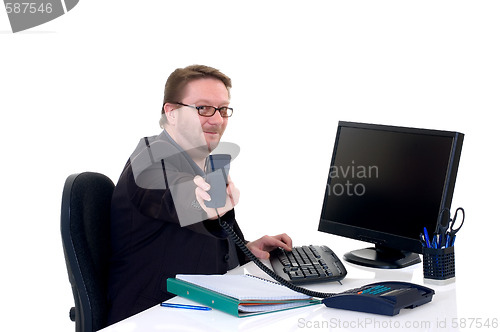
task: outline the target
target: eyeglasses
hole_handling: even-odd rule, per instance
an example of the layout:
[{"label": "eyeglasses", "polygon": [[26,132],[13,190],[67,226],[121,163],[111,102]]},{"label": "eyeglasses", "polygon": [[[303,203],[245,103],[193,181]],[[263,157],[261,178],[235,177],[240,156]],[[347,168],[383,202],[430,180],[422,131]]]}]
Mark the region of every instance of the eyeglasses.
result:
[{"label": "eyeglasses", "polygon": [[192,108],[195,108],[200,116],[209,117],[213,116],[217,110],[218,112],[219,110],[220,116],[225,118],[227,117],[231,117],[233,113],[233,108],[223,106],[218,108],[213,106],[201,106],[187,105],[182,103],[176,102],[175,104]]}]

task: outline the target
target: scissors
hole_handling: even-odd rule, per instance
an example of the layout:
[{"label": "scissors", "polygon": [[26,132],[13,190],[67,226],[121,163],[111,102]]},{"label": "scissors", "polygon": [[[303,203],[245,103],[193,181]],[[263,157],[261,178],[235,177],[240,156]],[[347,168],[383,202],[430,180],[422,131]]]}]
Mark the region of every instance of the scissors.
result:
[{"label": "scissors", "polygon": [[[448,247],[453,246],[455,241],[456,233],[460,230],[463,225],[465,218],[465,213],[464,208],[460,207],[456,209],[453,219],[451,219],[451,213],[448,208],[442,209],[439,215],[435,233],[437,235],[435,244],[434,245],[435,248]],[[459,210],[461,213],[461,219],[458,228],[454,227],[457,221]],[[444,219],[444,213],[448,212],[448,217]]]},{"label": "scissors", "polygon": [[[460,207],[456,209],[454,216],[449,227],[449,230],[446,235],[446,240],[445,247],[450,247],[454,245],[456,234],[461,228],[463,225],[465,218],[465,212],[463,208]],[[457,219],[459,210],[461,213],[461,220],[459,225],[457,229],[455,226]]]}]

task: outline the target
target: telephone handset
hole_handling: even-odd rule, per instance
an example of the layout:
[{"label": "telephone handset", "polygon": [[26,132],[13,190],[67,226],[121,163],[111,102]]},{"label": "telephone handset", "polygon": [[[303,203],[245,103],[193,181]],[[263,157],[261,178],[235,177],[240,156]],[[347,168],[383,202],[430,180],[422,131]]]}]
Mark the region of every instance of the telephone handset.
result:
[{"label": "telephone handset", "polygon": [[211,196],[211,201],[205,201],[205,205],[210,208],[217,208],[225,206],[226,200],[226,189],[228,182],[228,177],[231,159],[231,155],[227,154],[217,154],[208,156],[206,166],[206,182],[210,184],[211,189],[207,192]]}]

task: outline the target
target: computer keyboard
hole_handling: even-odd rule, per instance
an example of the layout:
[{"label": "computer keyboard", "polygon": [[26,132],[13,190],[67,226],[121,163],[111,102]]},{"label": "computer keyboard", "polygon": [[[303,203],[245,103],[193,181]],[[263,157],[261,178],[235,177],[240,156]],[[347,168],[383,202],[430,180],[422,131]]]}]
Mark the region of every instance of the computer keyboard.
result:
[{"label": "computer keyboard", "polygon": [[274,270],[278,275],[294,284],[300,284],[321,282],[328,281],[340,281],[346,276],[347,272],[344,266],[333,251],[326,246],[310,245],[309,246],[293,247],[291,253],[280,248],[271,252],[270,262]]}]

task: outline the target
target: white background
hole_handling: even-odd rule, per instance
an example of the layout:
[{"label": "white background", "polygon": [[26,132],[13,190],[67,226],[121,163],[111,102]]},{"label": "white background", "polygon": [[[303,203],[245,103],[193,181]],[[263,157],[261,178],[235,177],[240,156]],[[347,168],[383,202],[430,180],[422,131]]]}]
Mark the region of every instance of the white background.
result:
[{"label": "white background", "polygon": [[[233,79],[232,104],[235,109],[224,138],[241,146],[241,154],[232,164],[232,177],[242,193],[236,216],[248,239],[286,231],[299,244],[321,241],[337,251],[336,241],[345,240],[316,232],[338,120],[353,121],[459,131],[466,133],[453,204],[465,207],[468,217],[457,241],[456,258],[463,270],[477,271],[460,280],[464,288],[457,301],[470,301],[465,317],[489,315],[488,300],[498,294],[493,277],[498,245],[498,142],[496,114],[500,108],[500,3],[493,1],[183,1],[82,1],[71,11],[54,21],[13,35],[5,11],[0,10],[0,160],[0,259],[1,329],[20,330],[46,329],[71,331],[74,327],[66,315],[73,301],[64,263],[59,226],[61,193],[66,176],[81,171],[100,171],[116,182],[124,164],[141,137],[160,133],[158,122],[165,80],[173,69],[200,62],[220,69]],[[363,245],[349,239],[350,250]]]}]

